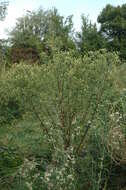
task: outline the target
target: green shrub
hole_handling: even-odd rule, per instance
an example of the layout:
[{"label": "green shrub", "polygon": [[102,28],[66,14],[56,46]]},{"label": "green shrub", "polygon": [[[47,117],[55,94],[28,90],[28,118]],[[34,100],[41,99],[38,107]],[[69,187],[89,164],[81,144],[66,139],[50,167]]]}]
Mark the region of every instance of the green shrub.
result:
[{"label": "green shrub", "polygon": [[[111,131],[115,130],[117,126],[121,129],[123,134],[125,135],[125,115],[126,111],[125,106],[125,93],[121,94],[123,92],[118,89],[115,81],[115,75],[118,71],[119,60],[117,54],[108,53],[103,50],[99,52],[91,52],[82,59],[72,56],[72,53],[59,53],[55,54],[53,60],[47,64],[42,66],[21,64],[13,66],[4,76],[2,76],[0,89],[1,99],[4,102],[7,112],[9,112],[9,102],[13,99],[15,102],[14,107],[11,111],[13,118],[20,122],[21,118],[16,117],[21,114],[23,119],[31,119],[37,123],[36,128],[39,127],[40,139],[42,138],[42,144],[45,146],[49,157],[43,158],[42,153],[43,149],[37,149],[41,152],[41,156],[37,160],[37,152],[32,154],[32,158],[29,160],[28,151],[24,153],[24,161],[17,172],[16,185],[20,177],[22,185],[25,189],[66,190],[80,190],[87,189],[93,190],[108,189],[111,173],[111,172],[119,160],[114,154],[113,150],[113,145],[109,139],[111,139]],[[112,115],[116,114],[118,108],[119,116],[123,114],[123,119],[118,119],[113,121]],[[33,147],[38,146],[38,141],[34,142]],[[24,177],[22,170],[25,167],[26,172]],[[3,113],[3,117],[7,118],[7,115]],[[43,164],[44,169],[40,168]],[[122,155],[121,152],[118,157]],[[16,102],[18,105],[16,108]],[[1,105],[1,110],[3,109]]]}]

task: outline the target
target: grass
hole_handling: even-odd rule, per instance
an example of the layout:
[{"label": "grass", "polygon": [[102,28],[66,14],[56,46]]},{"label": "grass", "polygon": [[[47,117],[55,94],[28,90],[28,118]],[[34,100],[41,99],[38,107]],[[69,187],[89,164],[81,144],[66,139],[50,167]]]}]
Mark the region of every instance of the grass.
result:
[{"label": "grass", "polygon": [[0,127],[0,144],[5,147],[15,147],[19,151],[25,154],[32,154],[42,152],[37,150],[42,150],[42,149],[47,146],[45,144],[43,148],[43,145],[42,130],[40,127],[39,123],[37,121],[25,120],[27,121],[21,120],[19,121],[17,121],[11,125],[7,125]]}]

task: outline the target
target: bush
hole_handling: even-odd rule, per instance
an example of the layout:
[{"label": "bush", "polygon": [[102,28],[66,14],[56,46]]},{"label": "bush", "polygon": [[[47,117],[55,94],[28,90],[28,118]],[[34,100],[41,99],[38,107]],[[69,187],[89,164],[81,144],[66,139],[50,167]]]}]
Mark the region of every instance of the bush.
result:
[{"label": "bush", "polygon": [[[109,184],[109,180],[111,175],[111,170],[119,161],[115,155],[113,145],[110,140],[112,132],[116,130],[117,125],[125,136],[124,114],[125,116],[125,102],[121,100],[125,99],[125,94],[121,95],[115,83],[114,74],[117,73],[119,62],[118,58],[116,54],[108,53],[102,50],[102,52],[91,52],[83,58],[79,58],[73,57],[71,53],[59,53],[55,54],[53,60],[49,63],[43,66],[19,64],[21,65],[16,65],[7,72],[1,79],[1,95],[3,94],[5,104],[8,111],[9,103],[12,99],[16,101],[18,105],[18,108],[14,103],[14,110],[24,110],[20,114],[25,114],[39,124],[42,135],[42,143],[47,147],[49,154],[49,158],[44,159],[42,155],[38,161],[35,154],[32,155],[32,161],[27,156],[29,152],[25,153],[25,158],[23,164],[17,172],[17,176],[20,176],[25,189],[38,189],[42,188],[46,190],[54,189],[56,190],[75,189],[80,190],[84,189],[99,190],[102,188],[107,189]],[[120,105],[119,114],[123,114],[123,119],[117,120],[116,126],[113,122],[111,116],[117,112],[118,105]],[[26,176],[21,172],[25,164]],[[11,110],[13,117],[17,119],[17,111],[16,114]],[[45,164],[44,170],[40,167]],[[29,166],[33,163],[34,168]],[[6,114],[3,114],[6,119]]]}]

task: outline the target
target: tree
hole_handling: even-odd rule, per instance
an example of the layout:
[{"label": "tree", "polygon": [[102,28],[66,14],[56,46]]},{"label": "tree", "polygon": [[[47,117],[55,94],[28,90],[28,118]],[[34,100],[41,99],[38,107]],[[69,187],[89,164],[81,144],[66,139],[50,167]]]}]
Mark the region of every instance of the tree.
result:
[{"label": "tree", "polygon": [[77,42],[79,49],[82,54],[86,53],[85,52],[98,50],[104,47],[104,40],[99,32],[98,32],[96,24],[92,24],[91,21],[87,20],[89,19],[83,15],[82,14],[81,20],[82,18],[82,23],[81,32],[78,32],[77,35],[78,40]]},{"label": "tree", "polygon": [[[0,40],[0,61],[1,59],[0,67],[0,71],[4,69],[2,68],[5,68],[5,60],[6,54],[5,56],[6,52],[5,40],[1,39]],[[0,1],[0,21],[3,21],[5,18],[7,11],[8,3],[9,5],[8,1]]]},{"label": "tree", "polygon": [[0,20],[4,20],[7,12],[8,1],[4,1],[0,2]]},{"label": "tree", "polygon": [[24,50],[28,48],[31,48],[36,50],[37,55],[42,62],[44,58],[44,56],[52,56],[54,50],[63,51],[65,51],[69,49],[74,47],[74,44],[71,36],[73,25],[72,20],[72,16],[68,16],[65,20],[64,17],[60,16],[57,10],[58,9],[54,9],[46,11],[42,10],[44,9],[40,9],[37,11],[29,12],[24,16],[18,19],[17,22],[16,27],[11,31],[10,36],[11,42],[13,49],[18,48],[18,49],[23,48]]},{"label": "tree", "polygon": [[112,51],[116,51],[120,52],[120,55],[121,57],[126,59],[126,4],[123,4],[125,5],[115,7],[111,5],[107,5],[102,11],[98,17],[98,21],[101,25],[101,29],[100,30],[105,38],[107,39],[107,48]]}]

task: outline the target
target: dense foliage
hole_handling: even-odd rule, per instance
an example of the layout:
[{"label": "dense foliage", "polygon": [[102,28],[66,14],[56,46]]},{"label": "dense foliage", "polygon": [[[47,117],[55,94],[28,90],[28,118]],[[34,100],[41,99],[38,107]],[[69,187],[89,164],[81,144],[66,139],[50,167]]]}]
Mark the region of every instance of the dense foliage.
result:
[{"label": "dense foliage", "polygon": [[107,48],[112,51],[119,51],[122,59],[123,58],[126,59],[126,24],[126,4],[123,4],[125,5],[115,7],[111,5],[107,5],[102,11],[98,18],[98,21],[101,25],[101,31],[103,34],[107,39]]},{"label": "dense foliage", "polygon": [[79,50],[80,51],[82,55],[90,51],[95,51],[100,49],[105,48],[106,42],[106,41],[99,31],[98,30],[96,24],[92,24],[89,20],[88,18],[83,15],[82,16],[82,23],[81,32],[78,32],[77,35],[77,43]]},{"label": "dense foliage", "polygon": [[[8,34],[9,38],[7,39],[8,43],[6,44],[7,54],[3,53],[6,59],[7,64],[19,63],[21,61],[26,61],[30,63],[37,63],[41,64],[46,63],[50,60],[57,51],[67,51],[71,50],[75,51],[76,56],[80,55],[84,56],[88,51],[94,51],[102,49],[106,49],[112,52],[117,52],[120,57],[122,61],[126,59],[126,47],[125,43],[126,29],[126,15],[125,17],[126,3],[121,6],[116,6],[108,5],[102,10],[97,19],[99,24],[99,28],[96,23],[92,23],[87,17],[82,14],[81,19],[82,22],[80,31],[75,32],[72,18],[74,17],[71,15],[66,18],[59,14],[58,10],[55,8],[48,10],[44,10],[41,8],[35,11],[29,11],[27,10],[26,14],[19,18],[18,18],[15,26]],[[2,11],[1,11],[1,19],[5,18],[7,6],[7,3],[5,3],[0,6]],[[0,46],[5,46],[1,41]]]},{"label": "dense foliage", "polygon": [[[65,18],[61,16],[55,8],[47,11],[40,8],[39,10],[30,12],[18,19],[16,25],[9,34],[9,39],[0,41],[0,137],[0,189],[3,190],[125,190],[126,186],[126,81],[125,44],[125,11],[126,5],[115,7],[107,5],[99,15],[98,20],[101,24],[99,31],[96,25],[92,23],[82,14],[82,27],[80,32],[74,32],[72,16]],[[7,4],[5,4],[4,12],[0,14],[6,13]]]},{"label": "dense foliage", "polygon": [[18,19],[16,26],[12,31],[10,34],[10,37],[12,46],[11,53],[12,57],[11,58],[13,62],[20,62],[21,58],[23,60],[30,60],[33,62],[37,61],[41,63],[44,63],[46,59],[47,60],[53,56],[54,51],[58,50],[65,51],[69,49],[70,48],[74,48],[75,46],[71,36],[70,35],[72,32],[73,25],[72,20],[72,16],[70,16],[65,19],[61,16],[60,16],[58,12],[54,7],[54,9],[46,11],[42,10],[44,9],[40,9],[37,11],[29,12],[24,16]]},{"label": "dense foliage", "polygon": [[[0,86],[0,114],[1,132],[0,149],[1,153],[0,162],[0,185],[2,189],[26,189],[33,190],[38,189],[57,190],[61,189],[72,190],[92,189],[98,190],[102,188],[109,188],[114,189],[117,184],[116,181],[117,177],[112,175],[117,166],[120,171],[123,164],[125,168],[126,157],[125,148],[125,135],[126,103],[125,105],[126,92],[124,88],[120,89],[116,80],[116,76],[119,72],[118,69],[120,62],[116,54],[112,54],[102,50],[101,52],[91,52],[82,59],[74,57],[72,52],[66,53],[56,53],[52,61],[47,64],[41,66],[20,64],[21,65],[14,65],[12,68],[1,75]],[[124,183],[122,183],[117,185],[122,188]],[[121,82],[123,87],[123,79]]]}]

